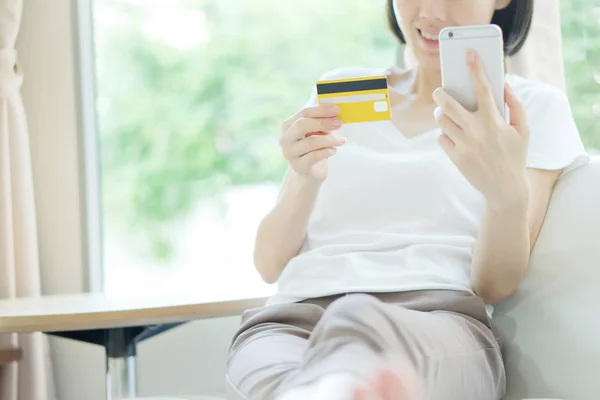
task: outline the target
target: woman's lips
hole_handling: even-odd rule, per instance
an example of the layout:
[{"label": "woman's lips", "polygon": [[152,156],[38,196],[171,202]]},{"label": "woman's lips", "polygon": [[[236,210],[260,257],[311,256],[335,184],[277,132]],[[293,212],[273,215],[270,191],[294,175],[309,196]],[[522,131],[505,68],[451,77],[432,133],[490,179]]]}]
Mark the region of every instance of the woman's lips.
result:
[{"label": "woman's lips", "polygon": [[439,32],[427,32],[417,29],[421,43],[423,47],[429,50],[439,50]]}]

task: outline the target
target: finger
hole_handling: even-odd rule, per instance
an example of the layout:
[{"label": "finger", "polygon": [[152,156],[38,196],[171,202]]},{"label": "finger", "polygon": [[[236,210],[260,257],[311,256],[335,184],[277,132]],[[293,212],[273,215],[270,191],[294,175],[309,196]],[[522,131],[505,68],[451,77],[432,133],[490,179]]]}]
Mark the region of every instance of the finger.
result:
[{"label": "finger", "polygon": [[305,155],[312,151],[318,150],[326,148],[331,148],[341,146],[346,143],[346,138],[342,136],[333,134],[328,134],[324,135],[317,135],[311,136],[305,139],[295,142],[291,150],[291,155],[300,157]]},{"label": "finger", "polygon": [[467,121],[471,116],[470,112],[463,107],[459,102],[442,88],[437,88],[433,94],[433,98],[436,103],[441,109],[447,115],[460,126],[465,126]]},{"label": "finger", "polygon": [[527,125],[526,115],[524,107],[521,102],[514,92],[511,86],[507,82],[505,85],[505,99],[508,107],[510,111],[510,124],[516,128],[520,133],[525,134],[528,132]]},{"label": "finger", "polygon": [[298,119],[303,118],[330,118],[337,117],[340,112],[339,106],[332,104],[318,104],[318,105],[307,107],[299,111],[285,120],[282,125],[282,130],[285,131],[289,129]]},{"label": "finger", "polygon": [[447,134],[443,133],[438,138],[438,143],[450,158],[453,159],[455,148],[456,150],[456,145],[452,140]]},{"label": "finger", "polygon": [[490,84],[480,57],[473,51],[469,51],[467,57],[467,61],[473,81],[475,91],[478,105],[478,109],[492,110],[493,106],[495,110],[495,104]]},{"label": "finger", "polygon": [[464,131],[446,114],[440,111],[441,112],[434,112],[438,124],[444,133],[450,137],[455,144],[459,144],[463,143],[465,139],[464,135]]},{"label": "finger", "polygon": [[284,135],[285,136],[292,140],[297,140],[304,139],[307,134],[314,132],[328,132],[339,129],[343,122],[337,118],[298,118],[292,125]]},{"label": "finger", "polygon": [[335,148],[325,148],[327,149],[322,149],[311,152],[299,158],[298,163],[299,167],[303,170],[307,170],[317,163],[335,155],[337,151]]}]

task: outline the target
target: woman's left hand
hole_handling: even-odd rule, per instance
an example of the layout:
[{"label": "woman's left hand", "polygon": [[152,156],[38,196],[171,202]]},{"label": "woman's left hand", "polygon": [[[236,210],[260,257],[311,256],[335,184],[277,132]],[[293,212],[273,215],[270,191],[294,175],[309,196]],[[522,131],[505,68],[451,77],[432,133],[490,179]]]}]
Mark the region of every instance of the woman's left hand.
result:
[{"label": "woman's left hand", "polygon": [[438,142],[466,179],[490,201],[504,202],[514,195],[516,190],[526,190],[527,186],[526,160],[528,147],[529,131],[523,106],[510,87],[505,85],[505,100],[510,112],[510,123],[507,123],[498,110],[490,86],[479,58],[475,53],[469,53],[468,63],[473,80],[477,98],[478,109],[474,111],[467,110],[450,95],[439,87],[433,95],[435,101],[439,106],[435,113],[436,119],[443,132]]}]

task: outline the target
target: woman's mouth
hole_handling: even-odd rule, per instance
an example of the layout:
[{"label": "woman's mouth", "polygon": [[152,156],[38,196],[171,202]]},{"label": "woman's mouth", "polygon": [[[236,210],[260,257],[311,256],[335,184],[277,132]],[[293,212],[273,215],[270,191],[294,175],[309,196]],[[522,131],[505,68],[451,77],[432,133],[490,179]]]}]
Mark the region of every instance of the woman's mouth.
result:
[{"label": "woman's mouth", "polygon": [[425,48],[432,49],[438,49],[439,47],[439,32],[434,33],[432,32],[427,32],[423,31],[419,28],[418,31],[421,41]]}]

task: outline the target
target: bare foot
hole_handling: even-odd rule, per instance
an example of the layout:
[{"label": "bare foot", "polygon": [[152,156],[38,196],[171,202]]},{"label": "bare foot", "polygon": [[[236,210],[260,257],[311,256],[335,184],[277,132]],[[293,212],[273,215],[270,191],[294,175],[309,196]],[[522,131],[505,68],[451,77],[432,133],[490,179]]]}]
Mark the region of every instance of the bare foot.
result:
[{"label": "bare foot", "polygon": [[359,387],[354,390],[352,400],[418,400],[422,399],[421,388],[420,383],[414,370],[408,367],[401,368],[383,368],[377,372],[368,386]]}]

